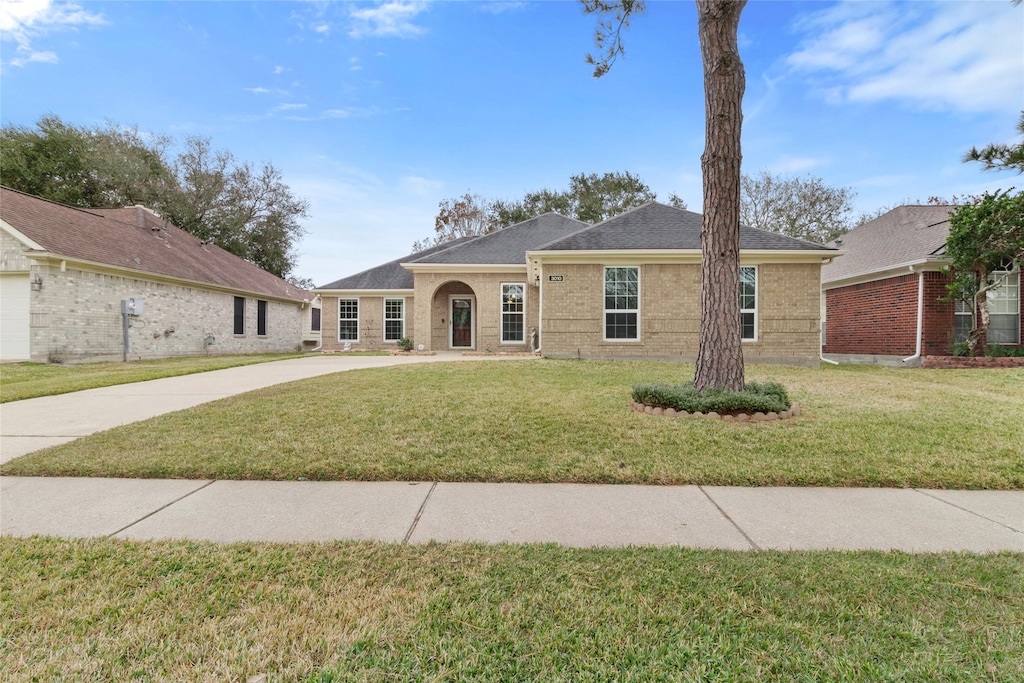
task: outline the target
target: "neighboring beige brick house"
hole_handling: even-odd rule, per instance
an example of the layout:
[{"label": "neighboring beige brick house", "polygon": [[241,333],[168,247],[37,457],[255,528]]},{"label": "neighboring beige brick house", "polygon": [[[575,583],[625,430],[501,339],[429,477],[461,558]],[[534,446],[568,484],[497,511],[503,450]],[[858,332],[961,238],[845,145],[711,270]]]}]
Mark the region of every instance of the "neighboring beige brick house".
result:
[{"label": "neighboring beige brick house", "polygon": [[[537,351],[548,357],[693,359],[696,355],[699,321],[701,215],[652,202],[592,226],[555,214],[547,214],[481,237],[467,238],[402,258],[317,289],[323,300],[323,350],[386,348],[405,336],[426,350]],[[836,249],[750,228],[741,228],[741,291],[736,294],[741,310],[745,356],[752,362],[817,363],[820,351],[820,280],[822,263],[838,255]]]},{"label": "neighboring beige brick house", "polygon": [[313,331],[313,295],[160,219],[156,214],[142,207],[84,210],[66,206],[0,187],[0,356],[3,360],[70,361],[126,359],[123,301],[135,300],[137,308],[128,317],[127,360],[214,353],[291,352],[319,342],[319,333]]}]

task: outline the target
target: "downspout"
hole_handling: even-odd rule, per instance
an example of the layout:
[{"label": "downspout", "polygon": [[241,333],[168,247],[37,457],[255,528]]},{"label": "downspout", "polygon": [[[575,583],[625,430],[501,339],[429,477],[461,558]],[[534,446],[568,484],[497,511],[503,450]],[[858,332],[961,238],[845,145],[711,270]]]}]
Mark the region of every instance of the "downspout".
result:
[{"label": "downspout", "polygon": [[[823,354],[823,349],[824,341],[823,336],[819,331],[819,361],[838,366],[840,364],[836,361],[831,360],[825,358]],[[835,259],[829,258],[822,265],[826,265],[830,263]]]},{"label": "downspout", "polygon": [[542,349],[543,339],[542,332],[543,310],[542,268],[541,264],[538,261],[537,289],[538,287],[538,315],[537,338],[541,341],[533,351],[535,353],[542,354]]},{"label": "downspout", "polygon": [[[902,359],[901,363],[907,363],[921,358],[923,337],[923,315],[924,293],[924,271],[918,271],[919,277],[916,340],[916,349],[914,355]],[[910,272],[914,273],[914,266],[909,266]]]}]

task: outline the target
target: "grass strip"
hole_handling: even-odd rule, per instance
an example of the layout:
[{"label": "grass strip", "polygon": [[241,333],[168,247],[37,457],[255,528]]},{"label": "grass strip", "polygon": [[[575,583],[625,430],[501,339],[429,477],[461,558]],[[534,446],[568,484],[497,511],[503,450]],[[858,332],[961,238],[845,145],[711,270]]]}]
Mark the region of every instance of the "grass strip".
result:
[{"label": "grass strip", "polygon": [[0,366],[0,403],[44,396],[55,395],[96,388],[191,374],[240,366],[301,357],[298,353],[265,354],[193,356],[129,362],[107,362],[74,364],[8,363]]},{"label": "grass strip", "polygon": [[569,549],[554,546],[390,545],[359,543],[283,545],[177,542],[139,543],[110,540],[13,539],[0,537],[0,676],[5,680],[243,680],[264,673],[273,681],[498,680],[644,681],[881,680],[1009,681],[1024,678],[1024,555],[705,551],[675,548]]},{"label": "grass strip", "polygon": [[440,363],[354,371],[271,387],[104,432],[17,459],[0,466],[4,475],[287,480],[383,480],[613,483],[778,486],[852,486],[975,489],[1023,489],[1024,478],[1024,369],[980,370],[904,370],[859,366],[812,368],[749,366],[748,379],[780,382],[803,410],[799,418],[774,423],[741,424],[664,418],[634,413],[629,406],[631,387],[638,382],[691,375],[693,366],[676,363],[533,360],[529,361]]}]

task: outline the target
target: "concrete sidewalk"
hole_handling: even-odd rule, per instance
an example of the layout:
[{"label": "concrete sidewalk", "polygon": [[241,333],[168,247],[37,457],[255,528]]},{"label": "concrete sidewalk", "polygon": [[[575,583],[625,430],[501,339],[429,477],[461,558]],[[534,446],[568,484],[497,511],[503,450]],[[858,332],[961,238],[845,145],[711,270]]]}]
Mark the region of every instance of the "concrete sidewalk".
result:
[{"label": "concrete sidewalk", "polygon": [[[1024,491],[1001,492],[799,488],[677,487],[612,485],[361,482],[268,482],[0,477],[0,534],[18,536],[41,534],[65,537],[186,538],[219,541],[325,541],[346,539],[420,543],[430,541],[551,542],[572,546],[671,545],[735,549],[894,549],[916,552],[957,550],[988,552],[1005,550],[1024,552]],[[439,361],[512,360],[516,357],[439,354],[435,356],[313,356],[8,403],[0,407],[0,462],[109,428],[275,384],[354,369]]]},{"label": "concrete sidewalk", "polygon": [[89,434],[234,395],[282,383],[350,370],[434,362],[494,360],[528,360],[532,357],[502,356],[464,356],[460,353],[441,353],[434,355],[384,356],[316,355],[155,380],[119,385],[7,403],[0,406],[0,463],[40,449],[68,442]]},{"label": "concrete sidewalk", "polygon": [[698,548],[800,550],[832,549],[861,550],[1024,552],[1024,491],[947,491],[900,489],[748,488],[733,487],[385,482],[271,482],[0,477],[0,533],[15,536],[42,534],[69,537],[107,536],[124,539],[194,539],[220,542],[257,541],[287,542],[349,540],[422,543],[434,540],[497,543],[551,542],[569,546],[671,545]]}]

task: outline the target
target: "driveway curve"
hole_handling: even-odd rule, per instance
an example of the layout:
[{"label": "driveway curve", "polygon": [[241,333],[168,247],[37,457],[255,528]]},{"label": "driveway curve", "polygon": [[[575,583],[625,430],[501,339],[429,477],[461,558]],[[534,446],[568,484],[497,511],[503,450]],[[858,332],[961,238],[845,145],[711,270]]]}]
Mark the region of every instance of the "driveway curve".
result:
[{"label": "driveway curve", "polygon": [[465,356],[460,353],[441,353],[434,355],[384,356],[317,355],[100,388],[6,403],[0,407],[0,463],[47,447],[65,443],[96,432],[242,393],[278,384],[351,370],[434,362],[470,361],[527,360],[532,356]]}]

